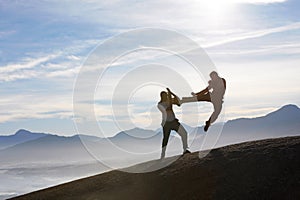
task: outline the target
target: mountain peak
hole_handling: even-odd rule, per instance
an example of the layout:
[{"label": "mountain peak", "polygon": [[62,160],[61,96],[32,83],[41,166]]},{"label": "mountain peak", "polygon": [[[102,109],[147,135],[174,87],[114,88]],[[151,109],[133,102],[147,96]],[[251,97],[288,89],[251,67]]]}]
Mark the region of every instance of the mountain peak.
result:
[{"label": "mountain peak", "polygon": [[288,104],[283,106],[278,110],[299,110],[299,107],[296,105],[292,104]]},{"label": "mountain peak", "polygon": [[157,134],[156,132],[152,130],[144,129],[137,127],[135,127],[135,128],[127,130],[122,131],[117,134],[114,136],[112,137],[115,138],[141,138],[139,139],[145,138],[149,138],[155,136]]},{"label": "mountain peak", "polygon": [[277,110],[268,114],[269,115],[279,115],[283,117],[286,116],[292,117],[293,115],[297,115],[297,117],[300,113],[300,110],[298,106],[293,104],[288,104],[283,106]]},{"label": "mountain peak", "polygon": [[49,134],[43,133],[32,132],[24,129],[20,129],[12,136],[23,137],[31,137],[36,138],[47,135]]},{"label": "mountain peak", "polygon": [[22,135],[27,134],[31,134],[33,133],[29,131],[24,129],[20,129],[14,134],[17,135]]}]

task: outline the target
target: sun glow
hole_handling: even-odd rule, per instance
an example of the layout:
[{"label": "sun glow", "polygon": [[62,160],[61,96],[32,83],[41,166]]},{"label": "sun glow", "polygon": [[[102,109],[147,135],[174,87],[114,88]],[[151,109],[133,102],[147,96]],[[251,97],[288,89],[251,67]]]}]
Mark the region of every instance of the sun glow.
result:
[{"label": "sun glow", "polygon": [[207,18],[210,22],[214,23],[224,19],[225,18],[231,15],[231,11],[233,10],[235,4],[234,0],[209,0],[197,0],[199,1],[194,1],[194,9],[201,15]]}]

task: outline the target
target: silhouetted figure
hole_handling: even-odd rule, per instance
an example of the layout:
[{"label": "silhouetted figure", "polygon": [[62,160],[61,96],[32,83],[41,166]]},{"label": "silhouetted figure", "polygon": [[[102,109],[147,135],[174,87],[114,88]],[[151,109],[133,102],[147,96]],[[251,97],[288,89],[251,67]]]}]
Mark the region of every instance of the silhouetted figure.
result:
[{"label": "silhouetted figure", "polygon": [[192,92],[192,97],[183,97],[181,101],[180,99],[180,104],[184,103],[201,101],[205,101],[213,103],[214,111],[205,125],[204,130],[206,132],[211,124],[215,122],[219,115],[222,109],[223,99],[225,93],[226,87],[226,83],[225,79],[220,77],[219,77],[218,73],[214,71],[210,73],[211,80],[208,81],[208,87],[201,91],[197,93]]},{"label": "silhouetted figure", "polygon": [[[175,116],[174,112],[173,111],[172,104],[177,104],[179,99],[178,97],[167,88],[168,92],[163,91],[160,93],[161,99],[157,106],[158,108],[162,113],[162,122],[161,124],[163,128],[163,137],[162,146],[161,159],[165,157],[165,153],[171,131],[174,130],[181,136],[183,147],[183,154],[191,152],[188,150],[187,137],[187,133],[183,126],[179,123],[179,121]],[[174,96],[174,98],[171,97]]]}]

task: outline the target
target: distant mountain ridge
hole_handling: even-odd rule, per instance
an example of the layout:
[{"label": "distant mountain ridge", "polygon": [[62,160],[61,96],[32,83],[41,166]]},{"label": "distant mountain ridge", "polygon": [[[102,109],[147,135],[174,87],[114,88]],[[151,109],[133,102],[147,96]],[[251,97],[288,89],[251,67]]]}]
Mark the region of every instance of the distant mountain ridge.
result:
[{"label": "distant mountain ridge", "polygon": [[220,139],[220,145],[221,147],[221,143],[228,144],[253,140],[270,138],[271,137],[278,137],[289,136],[300,135],[300,109],[295,105],[285,105],[279,109],[264,116],[253,118],[241,118],[227,121],[224,125]]},{"label": "distant mountain ridge", "polygon": [[[279,120],[276,122],[282,122],[280,123],[286,126],[299,122],[300,116],[300,108],[297,106],[292,104],[288,104],[274,111],[263,116],[252,118],[239,118],[227,121],[224,125],[226,127],[235,126],[239,126],[248,125],[249,122],[254,123],[259,122],[263,122],[259,124],[260,125],[274,122],[274,120]],[[54,135],[56,134],[30,132],[30,131],[23,129],[19,129],[15,134],[11,135],[0,136],[0,149],[3,149],[2,144],[2,140],[6,139],[15,140],[15,142],[11,142],[10,144],[5,146],[10,146],[15,143],[15,144],[32,140],[48,135]],[[157,133],[162,131],[161,127],[155,130],[149,130],[136,127],[129,130],[122,131],[118,133],[114,136],[108,138],[121,137],[129,137],[127,136],[142,138],[148,138],[157,134]],[[90,137],[90,139],[100,139],[101,137],[79,134],[78,136],[77,134],[72,136],[61,136],[64,137]],[[189,132],[193,131],[193,130],[202,128],[203,126],[196,127],[192,127],[188,125],[183,123],[183,125],[187,130]],[[251,127],[255,127],[251,123]],[[277,123],[272,125],[279,124]],[[253,124],[257,126],[257,124]]]},{"label": "distant mountain ridge", "polygon": [[[42,133],[32,133],[22,129],[18,131],[13,135],[7,136],[0,136],[0,160],[4,163],[46,162],[51,159],[54,162],[70,162],[91,161],[93,158],[88,151],[91,149],[98,155],[105,153],[107,158],[112,157],[116,154],[120,155],[122,149],[129,152],[137,152],[144,153],[159,150],[161,147],[162,134],[160,128],[155,131],[135,128],[134,129],[123,131],[110,138],[102,138],[94,136],[82,135],[76,135],[68,137]],[[217,142],[216,144],[206,145],[207,148],[217,147],[241,142],[269,138],[288,136],[300,135],[300,109],[294,105],[286,105],[279,109],[264,116],[255,118],[245,118],[230,120],[220,127],[221,132],[215,131],[213,127],[206,134],[203,130],[203,127],[199,127],[193,128],[186,125],[189,135],[189,139],[194,141],[191,145],[192,151],[198,151],[205,136],[205,141],[209,141],[210,137],[212,142]],[[181,150],[181,142],[179,138],[172,134],[170,140],[175,141],[174,145],[168,148],[174,149],[179,153]],[[112,145],[117,145],[120,149],[115,151],[111,150]],[[87,149],[85,145],[89,146]]]},{"label": "distant mountain ridge", "polygon": [[33,133],[29,131],[23,129],[19,129],[14,135],[4,136],[0,136],[0,150],[3,149],[25,142],[32,140],[39,139],[37,138],[43,137],[49,134],[43,133]]}]

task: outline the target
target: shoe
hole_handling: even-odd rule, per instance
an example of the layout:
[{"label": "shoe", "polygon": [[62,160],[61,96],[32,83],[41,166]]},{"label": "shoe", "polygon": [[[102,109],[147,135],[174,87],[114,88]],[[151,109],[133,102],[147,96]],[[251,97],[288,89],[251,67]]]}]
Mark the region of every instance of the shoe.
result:
[{"label": "shoe", "polygon": [[183,154],[183,155],[192,153],[190,151],[186,149]]},{"label": "shoe", "polygon": [[206,121],[206,125],[204,127],[204,131],[207,132],[210,125],[210,122],[208,121]]}]

